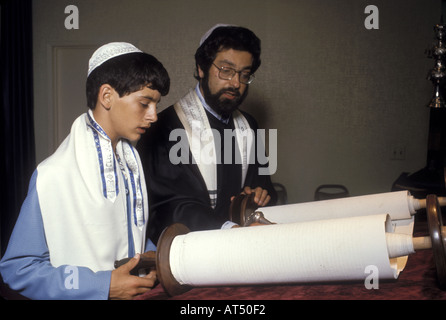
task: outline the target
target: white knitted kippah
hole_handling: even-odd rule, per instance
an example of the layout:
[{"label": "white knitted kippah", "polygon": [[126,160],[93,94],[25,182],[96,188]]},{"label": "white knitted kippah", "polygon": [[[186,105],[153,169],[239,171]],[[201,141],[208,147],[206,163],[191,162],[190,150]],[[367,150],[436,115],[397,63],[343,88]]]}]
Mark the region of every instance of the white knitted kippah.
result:
[{"label": "white knitted kippah", "polygon": [[137,48],[133,45],[129,43],[123,42],[113,42],[104,45],[99,48],[94,52],[89,61],[88,76],[90,75],[92,71],[105,62],[115,57],[125,54],[137,52],[143,52]]},{"label": "white knitted kippah", "polygon": [[235,25],[225,24],[217,24],[214,26],[205,33],[200,40],[200,47],[203,44],[216,28],[223,27],[235,27]]}]

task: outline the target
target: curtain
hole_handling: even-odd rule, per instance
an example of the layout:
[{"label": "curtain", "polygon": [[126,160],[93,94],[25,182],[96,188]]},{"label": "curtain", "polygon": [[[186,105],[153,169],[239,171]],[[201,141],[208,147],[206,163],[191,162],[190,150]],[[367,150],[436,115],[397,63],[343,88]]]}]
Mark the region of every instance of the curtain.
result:
[{"label": "curtain", "polygon": [[1,18],[0,51],[1,84],[0,142],[0,212],[1,256],[5,252],[8,241],[27,191],[29,180],[35,167],[35,151],[33,105],[33,77],[32,54],[32,0],[0,0]]}]

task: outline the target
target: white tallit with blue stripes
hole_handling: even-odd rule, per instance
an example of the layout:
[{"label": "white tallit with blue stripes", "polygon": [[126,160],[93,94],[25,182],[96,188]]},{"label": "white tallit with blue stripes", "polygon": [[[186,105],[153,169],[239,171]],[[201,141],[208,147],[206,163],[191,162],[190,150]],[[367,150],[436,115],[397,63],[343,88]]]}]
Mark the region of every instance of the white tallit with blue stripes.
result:
[{"label": "white tallit with blue stripes", "polygon": [[[175,104],[174,108],[186,132],[189,142],[190,150],[192,154],[194,162],[198,167],[207,187],[209,195],[211,207],[215,209],[217,201],[217,164],[221,163],[221,159],[217,159],[214,141],[214,136],[203,105],[197,93],[198,87],[192,89]],[[241,157],[242,177],[241,188],[243,188],[252,154],[251,153],[254,139],[254,135],[247,120],[239,110],[233,111],[233,118],[237,143]],[[221,136],[220,143],[224,140]]]},{"label": "white tallit with blue stripes", "polygon": [[53,266],[67,265],[86,266],[95,271],[112,270],[114,261],[136,253],[144,253],[146,227],[148,216],[148,207],[147,192],[141,163],[138,153],[128,141],[124,140],[119,141],[114,154],[109,137],[94,119],[91,110],[75,120],[70,133],[53,155],[39,165],[36,185],[51,262]]}]

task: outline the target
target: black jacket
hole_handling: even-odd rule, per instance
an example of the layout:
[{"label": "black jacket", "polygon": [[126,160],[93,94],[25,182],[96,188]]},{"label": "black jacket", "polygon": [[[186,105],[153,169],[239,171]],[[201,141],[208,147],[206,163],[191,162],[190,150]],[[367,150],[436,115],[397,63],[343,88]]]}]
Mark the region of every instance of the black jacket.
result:
[{"label": "black jacket", "polygon": [[[170,149],[179,141],[169,141],[169,135],[173,129],[184,129],[173,107],[173,105],[158,114],[158,120],[139,141],[137,148],[142,160],[149,196],[150,209],[149,214],[148,236],[156,244],[161,233],[165,228],[174,223],[181,223],[185,225],[192,231],[214,229],[219,229],[225,221],[229,220],[230,197],[241,193],[241,164],[217,164],[217,181],[218,197],[215,209],[211,207],[207,188],[197,165],[192,163],[192,156],[189,150],[189,159],[187,163],[172,164],[169,158]],[[258,165],[256,156],[256,163],[249,166],[244,186],[249,186],[254,188],[259,186],[267,190],[271,197],[270,205],[275,204],[277,197],[271,182],[270,176],[258,175]],[[211,127],[220,131],[222,138],[224,129],[234,129],[233,119],[230,119],[229,124],[225,125],[209,113],[207,113]],[[243,113],[255,133],[258,126],[253,117],[243,111]],[[234,142],[232,156],[239,152]],[[181,142],[187,143],[187,139]],[[223,150],[223,141],[221,145]]]}]

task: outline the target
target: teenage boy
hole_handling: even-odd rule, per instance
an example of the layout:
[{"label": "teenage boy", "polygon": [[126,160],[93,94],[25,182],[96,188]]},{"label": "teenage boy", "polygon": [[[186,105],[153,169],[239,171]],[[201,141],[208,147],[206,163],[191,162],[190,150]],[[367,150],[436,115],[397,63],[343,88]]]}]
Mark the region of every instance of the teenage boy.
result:
[{"label": "teenage boy", "polygon": [[[10,288],[31,299],[129,299],[150,290],[156,280],[156,272],[152,271],[144,277],[129,274],[139,261],[140,255],[154,248],[152,243],[146,243],[146,233],[148,218],[148,202],[145,180],[139,155],[133,146],[157,118],[156,105],[169,90],[170,80],[167,71],[157,59],[128,43],[114,42],[105,45],[96,50],[90,59],[86,86],[88,110],[74,121],[70,133],[53,155],[38,165],[31,179],[28,192],[9,242],[7,250],[0,263],[0,272],[4,281]],[[114,261],[128,257],[135,257],[124,265],[114,270]]]}]

